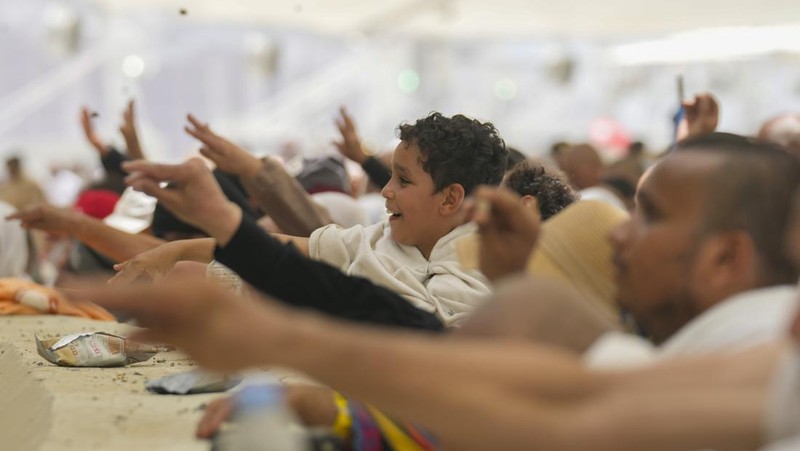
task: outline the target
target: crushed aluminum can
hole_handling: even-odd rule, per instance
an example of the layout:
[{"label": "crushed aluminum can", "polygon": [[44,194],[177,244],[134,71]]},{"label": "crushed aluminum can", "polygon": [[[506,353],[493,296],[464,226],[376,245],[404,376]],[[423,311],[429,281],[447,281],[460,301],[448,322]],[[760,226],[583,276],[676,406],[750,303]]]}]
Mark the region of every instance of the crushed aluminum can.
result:
[{"label": "crushed aluminum can", "polygon": [[35,335],[38,354],[48,361],[60,366],[81,367],[118,367],[146,361],[159,352],[157,347],[128,340],[122,337],[102,332],[79,333],[57,338],[41,339]]}]

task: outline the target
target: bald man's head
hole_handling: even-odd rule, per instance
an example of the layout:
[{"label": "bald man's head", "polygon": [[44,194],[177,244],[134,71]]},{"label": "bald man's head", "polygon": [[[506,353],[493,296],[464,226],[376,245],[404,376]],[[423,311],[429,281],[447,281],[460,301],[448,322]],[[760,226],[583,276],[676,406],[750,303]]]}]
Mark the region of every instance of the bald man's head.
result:
[{"label": "bald man's head", "polygon": [[657,342],[661,342],[705,310],[739,293],[757,288],[796,282],[798,274],[790,260],[784,240],[789,228],[793,194],[800,185],[800,160],[772,145],[730,134],[714,134],[680,143],[677,149],[647,173],[638,189],[636,211],[632,218],[612,233],[616,254],[614,259],[619,271],[617,300]]},{"label": "bald man's head", "polygon": [[758,135],[759,139],[775,143],[783,147],[796,156],[800,158],[800,113],[788,113],[774,117],[763,124]]},{"label": "bald man's head", "polygon": [[800,161],[772,143],[722,133],[718,133],[681,143],[677,152],[700,153],[719,157],[720,169],[710,173],[707,182],[709,202],[705,228],[709,232],[739,229],[746,231],[753,239],[762,264],[764,284],[795,283],[797,276],[785,250],[784,242],[790,223],[794,194],[800,184]]},{"label": "bald man's head", "polygon": [[597,150],[593,147],[587,144],[579,144],[568,149],[565,153],[562,160],[563,170],[567,175],[571,183],[578,189],[585,189],[599,184],[600,182],[603,169],[603,163]]}]

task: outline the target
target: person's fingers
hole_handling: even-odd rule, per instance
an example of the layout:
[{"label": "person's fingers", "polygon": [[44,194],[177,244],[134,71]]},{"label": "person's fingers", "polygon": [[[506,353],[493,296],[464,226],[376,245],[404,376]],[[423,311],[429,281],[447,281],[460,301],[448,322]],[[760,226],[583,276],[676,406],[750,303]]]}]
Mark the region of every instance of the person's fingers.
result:
[{"label": "person's fingers", "polygon": [[496,189],[480,187],[476,192],[476,203],[475,222],[481,227],[495,226],[516,231],[524,232],[536,226],[540,220],[537,210],[526,208],[522,205],[520,197],[515,193],[507,189],[500,188]]},{"label": "person's fingers", "polygon": [[129,340],[142,343],[161,344],[171,344],[171,337],[160,331],[149,329],[139,329],[128,334],[126,338]]},{"label": "person's fingers", "polygon": [[24,220],[29,215],[29,211],[27,210],[19,210],[15,212],[6,216],[4,220]]},{"label": "person's fingers", "polygon": [[123,311],[139,320],[139,324],[143,327],[149,327],[162,328],[177,324],[176,318],[186,313],[180,303],[187,300],[186,294],[179,291],[177,286],[158,283],[138,284],[133,284],[125,286],[111,286],[101,283],[92,283],[82,288],[84,298],[112,310]]},{"label": "person's fingers", "polygon": [[219,165],[219,163],[223,155],[219,152],[213,151],[215,150],[205,145],[199,148],[199,153],[203,156],[210,159]]},{"label": "person's fingers", "polygon": [[44,217],[43,209],[41,205],[35,205],[17,211],[9,215],[4,219],[9,220],[20,220],[23,222],[27,222],[40,220]]},{"label": "person's fingers", "polygon": [[142,303],[137,303],[135,299],[140,290],[134,287],[127,287],[123,288],[115,287],[109,287],[106,285],[96,285],[83,286],[79,285],[72,290],[75,291],[80,291],[83,299],[90,301],[109,309],[129,312],[133,314],[140,310],[147,310],[152,302],[152,298],[148,296],[142,296]]},{"label": "person's fingers", "polygon": [[492,207],[490,201],[486,199],[476,199],[473,206],[472,211],[472,220],[482,229],[489,225],[491,221],[491,217],[492,213],[491,209]]},{"label": "person's fingers", "polygon": [[199,131],[210,131],[208,124],[200,121],[195,117],[191,114],[187,114],[187,120]]},{"label": "person's fingers", "polygon": [[519,201],[519,197],[507,190],[500,188],[479,187],[475,194],[476,202],[480,205],[481,201],[489,204],[494,214],[498,214],[506,216],[512,213],[520,207]]},{"label": "person's fingers", "polygon": [[709,97],[704,95],[697,96],[697,110],[703,115],[707,115],[711,110],[711,103]]},{"label": "person's fingers", "polygon": [[343,136],[346,134],[346,130],[344,122],[339,118],[335,119],[335,124],[338,130]]},{"label": "person's fingers", "polygon": [[176,165],[152,163],[145,160],[136,160],[122,163],[123,169],[133,176],[149,178],[161,182],[180,181],[187,171],[188,166],[188,162]]},{"label": "person's fingers", "polygon": [[118,264],[113,267],[118,272],[106,282],[109,285],[114,285],[123,286],[131,284],[134,281],[141,275],[141,269],[134,265],[127,265],[127,261],[124,266],[117,268]]},{"label": "person's fingers", "polygon": [[94,140],[96,139],[94,135],[94,129],[91,118],[91,114],[88,108],[84,106],[81,110],[81,122],[84,134],[92,143],[94,146]]},{"label": "person's fingers", "polygon": [[218,399],[210,403],[207,408],[203,417],[198,424],[197,433],[197,437],[206,439],[212,437],[219,429],[222,424],[229,419],[233,409],[233,401],[228,397]]},{"label": "person's fingers", "polygon": [[208,144],[208,136],[204,133],[202,132],[187,126],[185,126],[184,129],[185,132],[196,139],[204,143],[204,144]]},{"label": "person's fingers", "polygon": [[199,150],[201,154],[213,160],[218,163],[220,159],[227,159],[239,157],[240,155],[237,154],[235,147],[232,150],[234,151],[226,151],[226,149],[220,148],[216,146],[211,146],[204,144]]},{"label": "person's fingers", "polygon": [[122,262],[117,263],[113,265],[113,269],[116,271],[120,271],[122,270],[131,264],[132,260],[133,259],[129,259]]},{"label": "person's fingers", "polygon": [[354,129],[354,123],[346,108],[343,107],[340,112],[342,117],[343,123],[346,128],[346,129],[350,130]]},{"label": "person's fingers", "polygon": [[140,174],[134,173],[125,178],[125,183],[137,191],[142,192],[159,200],[167,207],[172,210],[176,206],[181,203],[182,197],[176,190],[167,188],[162,188],[159,181]]}]

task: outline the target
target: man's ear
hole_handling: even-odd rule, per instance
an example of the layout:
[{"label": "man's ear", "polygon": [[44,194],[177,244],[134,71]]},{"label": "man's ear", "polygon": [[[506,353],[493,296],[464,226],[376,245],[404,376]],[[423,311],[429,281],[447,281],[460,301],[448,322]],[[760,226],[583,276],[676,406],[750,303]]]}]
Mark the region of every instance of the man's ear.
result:
[{"label": "man's ear", "polygon": [[440,205],[440,210],[443,215],[450,215],[459,212],[466,196],[464,187],[458,183],[454,183],[449,185],[442,190],[443,198],[442,202]]},{"label": "man's ear", "polygon": [[[754,288],[756,284],[758,258],[753,240],[745,231],[729,231],[720,233],[705,239],[698,249],[695,261],[695,288],[705,295],[700,297],[708,304],[713,304],[736,293]],[[701,305],[703,309],[711,307],[713,305]]]}]

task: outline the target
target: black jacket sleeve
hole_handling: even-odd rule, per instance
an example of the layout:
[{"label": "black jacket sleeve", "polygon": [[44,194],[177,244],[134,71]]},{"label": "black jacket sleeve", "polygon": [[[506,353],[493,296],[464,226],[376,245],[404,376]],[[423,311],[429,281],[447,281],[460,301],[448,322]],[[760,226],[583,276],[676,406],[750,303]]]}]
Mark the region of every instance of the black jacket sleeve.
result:
[{"label": "black jacket sleeve", "polygon": [[362,167],[371,181],[378,187],[382,188],[388,183],[391,178],[391,171],[375,157],[370,156],[362,163]]},{"label": "black jacket sleeve", "polygon": [[123,162],[127,161],[128,157],[111,146],[108,153],[101,158],[101,162],[104,168],[107,173],[116,174],[124,176],[127,176],[127,172],[124,171],[121,166]]},{"label": "black jacket sleeve", "polygon": [[216,247],[214,254],[216,260],[232,269],[246,281],[264,293],[295,307],[310,308],[341,318],[361,322],[390,326],[438,331],[444,330],[444,325],[435,315],[415,307],[397,293],[376,285],[364,278],[349,276],[333,266],[304,257],[292,244],[281,243],[263,230],[251,219],[244,217],[232,240],[224,247]]}]

